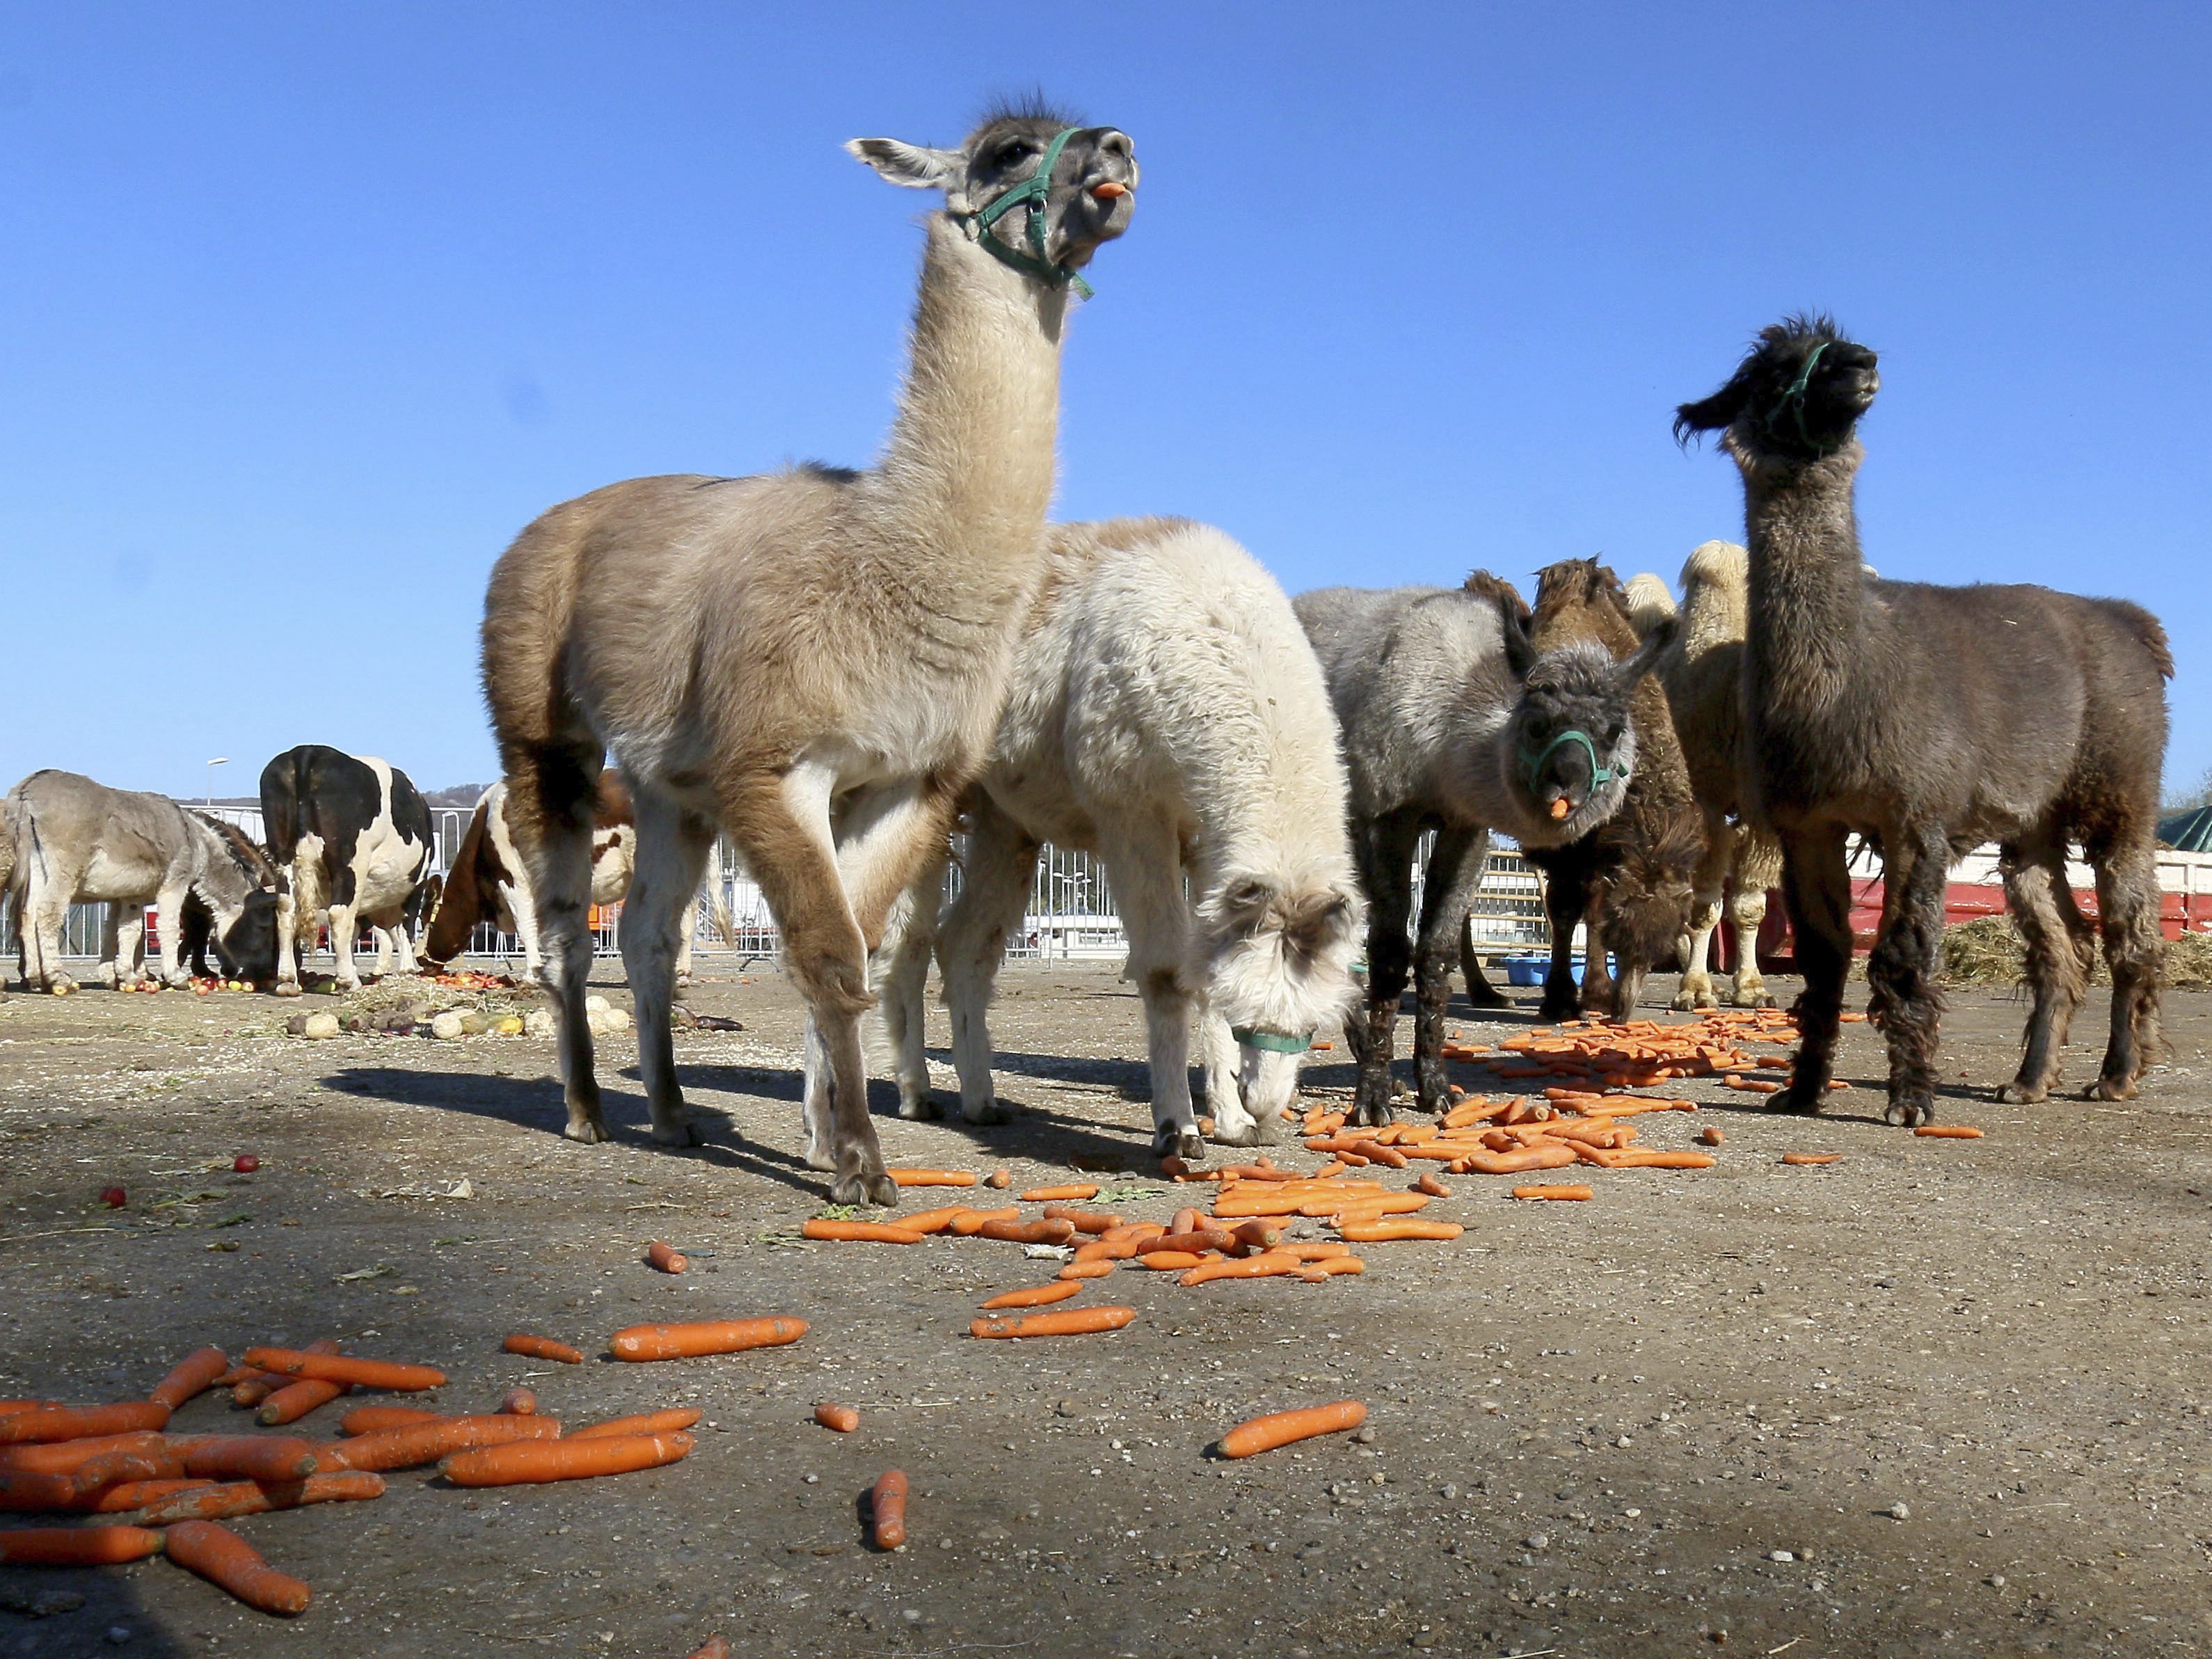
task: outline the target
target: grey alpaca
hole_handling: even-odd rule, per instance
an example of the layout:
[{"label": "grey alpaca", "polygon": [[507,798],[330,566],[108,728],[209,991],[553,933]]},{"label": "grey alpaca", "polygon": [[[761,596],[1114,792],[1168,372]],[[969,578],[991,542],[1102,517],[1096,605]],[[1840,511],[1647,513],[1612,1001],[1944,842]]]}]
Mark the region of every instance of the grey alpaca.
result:
[{"label": "grey alpaca", "polygon": [[[1638,742],[1627,712],[1631,691],[1671,636],[1670,629],[1622,663],[1597,644],[1577,642],[1539,654],[1519,622],[1517,595],[1509,604],[1493,590],[1506,586],[1479,573],[1464,587],[1313,590],[1293,602],[1322,666],[1346,745],[1354,854],[1369,904],[1365,1018],[1347,1021],[1346,1036],[1359,1064],[1354,1121],[1372,1126],[1389,1122],[1395,1022],[1410,967],[1418,987],[1414,1052],[1418,1098],[1424,1109],[1441,1112],[1448,1103],[1441,1048],[1451,971],[1493,830],[1510,834],[1525,848],[1558,845],[1588,833],[1620,810]],[[1431,828],[1438,833],[1425,874],[1418,942],[1408,940],[1415,843]]]},{"label": "grey alpaca", "polygon": [[1854,431],[1880,389],[1876,356],[1822,318],[1793,318],[1765,329],[1731,378],[1716,394],[1678,410],[1676,436],[1718,429],[1745,482],[1751,605],[1745,672],[1752,812],[1781,837],[1786,897],[1806,987],[1796,1007],[1803,1039],[1781,1108],[1814,1113],[1825,1103],[1852,942],[1844,842],[1855,831],[1879,844],[1885,865],[1885,916],[1869,963],[1871,1016],[1889,1040],[1889,1122],[1916,1126],[1932,1119],[1941,1002],[1934,980],[1948,865],[1984,840],[2000,843],[2008,902],[2024,938],[2033,1000],[2020,1071],[2003,1098],[2040,1101],[2058,1077],[2060,1048],[2094,959],[2092,931],[2074,904],[2064,872],[2069,842],[2079,841],[2095,871],[2103,946],[2113,981],[2111,1034],[2094,1098],[2129,1098],[2157,1047],[2160,959],[2154,837],[2172,661],[2162,626],[2141,606],[2022,585],[1953,587],[1865,578],[1852,498],[1864,452]]}]

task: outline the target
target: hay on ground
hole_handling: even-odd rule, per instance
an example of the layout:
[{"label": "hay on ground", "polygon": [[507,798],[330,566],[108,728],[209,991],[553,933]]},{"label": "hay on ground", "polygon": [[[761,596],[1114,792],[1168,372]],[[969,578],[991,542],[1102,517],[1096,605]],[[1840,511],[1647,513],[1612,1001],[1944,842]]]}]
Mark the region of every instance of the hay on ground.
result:
[{"label": "hay on ground", "polygon": [[[2007,986],[2020,984],[2024,979],[2025,947],[2009,915],[1980,917],[1947,929],[1941,945],[1943,975],[1950,983]],[[2197,933],[2166,942],[2163,981],[2170,988],[2195,989],[2212,988],[2212,933]],[[2109,978],[2100,960],[2092,982],[2105,983]]]}]

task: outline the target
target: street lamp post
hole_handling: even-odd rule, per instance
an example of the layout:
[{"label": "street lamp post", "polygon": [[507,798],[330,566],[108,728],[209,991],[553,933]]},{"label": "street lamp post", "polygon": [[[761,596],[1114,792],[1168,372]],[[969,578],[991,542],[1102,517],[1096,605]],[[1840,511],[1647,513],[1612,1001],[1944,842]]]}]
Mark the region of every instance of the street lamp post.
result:
[{"label": "street lamp post", "polygon": [[216,757],[208,760],[205,763],[208,769],[205,799],[205,805],[211,810],[212,805],[212,791],[213,769],[228,763],[228,757]]}]

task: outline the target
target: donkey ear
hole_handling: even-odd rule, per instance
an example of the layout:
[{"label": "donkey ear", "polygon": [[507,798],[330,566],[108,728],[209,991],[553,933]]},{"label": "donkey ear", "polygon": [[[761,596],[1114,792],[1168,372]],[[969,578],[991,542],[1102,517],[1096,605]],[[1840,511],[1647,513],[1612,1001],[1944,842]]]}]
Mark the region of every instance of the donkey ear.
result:
[{"label": "donkey ear", "polygon": [[1679,615],[1668,614],[1657,619],[1636,651],[1620,663],[1617,672],[1619,682],[1624,688],[1632,690],[1643,677],[1655,669],[1659,659],[1677,638],[1680,625]]},{"label": "donkey ear", "polygon": [[844,147],[853,155],[878,172],[887,182],[909,188],[948,188],[961,179],[965,161],[960,153],[908,144],[890,138],[859,138],[848,141]]},{"label": "donkey ear", "polygon": [[1677,444],[1685,447],[1692,434],[1729,428],[1742,415],[1748,403],[1751,392],[1750,376],[1741,369],[1731,380],[1705,400],[1679,404],[1672,428]]}]

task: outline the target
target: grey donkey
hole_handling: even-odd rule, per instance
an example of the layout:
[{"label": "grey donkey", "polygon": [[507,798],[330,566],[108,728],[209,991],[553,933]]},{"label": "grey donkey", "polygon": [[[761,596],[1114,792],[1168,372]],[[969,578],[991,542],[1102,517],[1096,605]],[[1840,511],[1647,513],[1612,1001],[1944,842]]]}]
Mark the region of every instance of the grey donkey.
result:
[{"label": "grey donkey", "polygon": [[1779,1109],[1812,1114],[1826,1103],[1852,939],[1845,841],[1854,831],[1879,846],[1885,868],[1884,917],[1869,962],[1871,1016],[1889,1042],[1888,1121],[1917,1127],[1933,1118],[1940,1005],[1936,974],[1948,866],[1982,841],[1999,842],[2008,904],[2024,938],[2033,1000],[2020,1070],[2003,1098],[2040,1101],[2055,1082],[2069,1022],[2082,996],[2094,945],[2064,872],[2069,842],[2079,842],[2096,873],[2100,925],[2113,985],[2110,1038],[2092,1098],[2129,1098],[2157,1047],[2161,949],[2154,845],[2172,659],[2161,624],[2140,605],[2021,585],[1953,586],[1868,579],[1863,568],[1853,496],[1864,452],[1856,431],[1880,389],[1876,356],[1823,317],[1796,317],[1766,328],[1721,390],[1677,411],[1676,437],[1717,430],[1745,486],[1750,603],[1744,674],[1750,815],[1781,839],[1784,892],[1806,987],[1796,1006],[1803,1040]]},{"label": "grey donkey", "polygon": [[[1462,588],[1321,589],[1298,596],[1293,605],[1323,667],[1346,749],[1354,854],[1369,905],[1365,1009],[1346,1027],[1359,1071],[1353,1121],[1372,1126],[1389,1122],[1395,1021],[1410,967],[1418,988],[1414,1052],[1417,1095],[1422,1109],[1439,1113],[1449,1104],[1442,1050],[1451,970],[1494,830],[1509,834],[1525,847],[1556,847],[1590,833],[1620,810],[1638,751],[1630,697],[1673,634],[1667,629],[1622,661],[1595,641],[1575,641],[1539,653],[1519,619],[1526,608],[1506,583],[1479,572]],[[1430,829],[1438,833],[1425,874],[1418,940],[1409,939],[1415,843]]]}]

